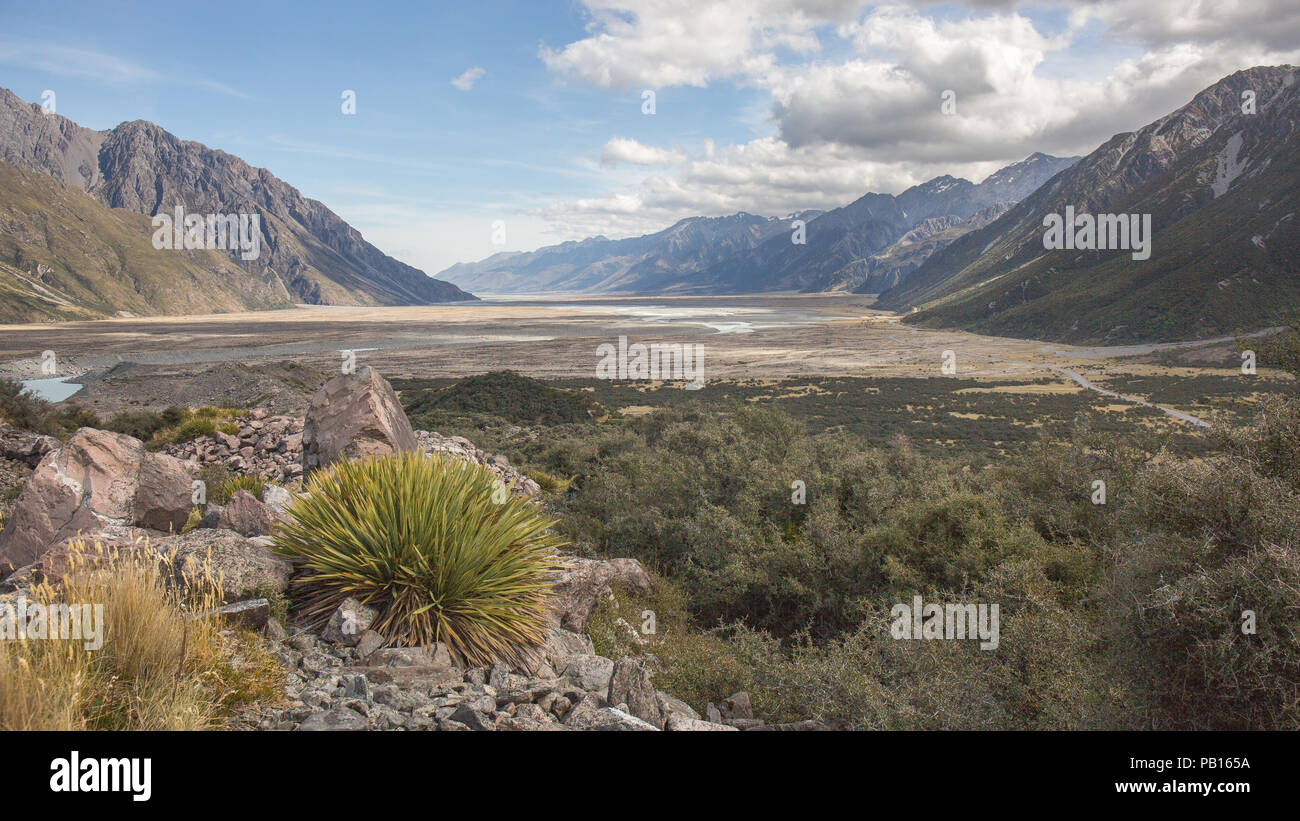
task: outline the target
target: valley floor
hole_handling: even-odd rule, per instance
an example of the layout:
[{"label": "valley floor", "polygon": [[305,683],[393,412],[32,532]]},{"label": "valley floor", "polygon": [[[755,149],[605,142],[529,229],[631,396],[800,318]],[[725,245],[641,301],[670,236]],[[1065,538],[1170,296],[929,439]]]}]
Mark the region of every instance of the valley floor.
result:
[{"label": "valley floor", "polygon": [[[894,314],[872,308],[873,297],[857,295],[764,295],[715,297],[509,299],[445,306],[382,308],[308,306],[267,312],[0,326],[0,375],[23,379],[39,378],[42,351],[54,351],[61,374],[87,386],[75,398],[100,413],[140,406],[261,403],[292,411],[302,409],[311,373],[337,370],[344,350],[354,350],[359,364],[372,364],[390,378],[453,378],[507,368],[535,378],[561,380],[594,379],[599,346],[625,335],[630,342],[682,342],[702,345],[706,381],[791,380],[837,378],[955,378],[954,390],[1033,395],[1094,393],[1080,401],[1100,411],[1142,417],[1141,425],[1191,426],[1238,414],[1257,392],[1270,392],[1282,375],[1243,376],[1233,339],[1109,348],[1072,346],[907,327]],[[955,373],[944,371],[945,351],[953,354]],[[1162,410],[1145,409],[1140,402],[1158,403]],[[295,380],[292,369],[308,369]]]}]

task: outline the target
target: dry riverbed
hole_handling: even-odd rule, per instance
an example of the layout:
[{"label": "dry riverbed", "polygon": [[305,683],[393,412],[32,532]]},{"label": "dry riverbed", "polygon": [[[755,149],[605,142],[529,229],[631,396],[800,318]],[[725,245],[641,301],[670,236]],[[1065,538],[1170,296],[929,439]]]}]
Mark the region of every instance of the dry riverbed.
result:
[{"label": "dry riverbed", "polygon": [[[390,377],[457,377],[506,368],[537,378],[594,377],[599,346],[625,335],[632,342],[677,342],[703,345],[705,379],[841,376],[943,377],[944,351],[953,351],[958,377],[999,382],[1053,377],[1066,390],[1082,390],[1062,368],[1103,386],[1110,375],[1168,370],[1186,374],[1231,372],[1233,351],[1228,343],[1117,348],[1086,348],[949,331],[915,329],[901,324],[894,314],[873,309],[871,296],[780,295],[776,296],[667,298],[573,298],[390,308],[304,306],[292,310],[199,316],[114,319],[89,322],[0,326],[0,375],[23,379],[41,378],[42,351],[54,351],[59,373],[87,386],[79,396],[100,411],[136,406],[261,403],[289,413],[302,404],[302,391],[338,369],[346,350]],[[1163,351],[1175,352],[1194,364],[1176,369],[1150,360]],[[1115,399],[1098,395],[1098,404],[1112,404]]]}]

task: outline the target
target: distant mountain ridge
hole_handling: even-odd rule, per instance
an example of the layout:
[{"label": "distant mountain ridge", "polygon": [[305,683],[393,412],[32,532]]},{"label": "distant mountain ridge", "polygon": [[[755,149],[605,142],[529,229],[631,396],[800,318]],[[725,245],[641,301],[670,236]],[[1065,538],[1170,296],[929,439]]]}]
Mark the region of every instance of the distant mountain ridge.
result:
[{"label": "distant mountain ridge", "polygon": [[614,240],[598,237],[548,246],[529,252],[504,252],[473,263],[458,263],[439,273],[439,277],[473,290],[498,293],[521,292],[675,293],[690,284],[682,281],[682,272],[702,270],[739,251],[753,247],[775,234],[789,231],[790,219],[812,219],[820,213],[816,211],[795,215],[788,219],[766,218],[745,213],[713,218],[691,216],[662,231],[643,236]]},{"label": "distant mountain ridge", "polygon": [[[859,292],[876,292],[907,276],[923,260],[913,237],[911,254],[893,246],[926,220],[938,217],[958,218],[948,227],[950,239],[961,233],[957,224],[999,204],[1018,201],[1079,159],[1036,154],[999,170],[979,184],[944,174],[896,195],[870,193],[842,208],[831,210],[808,223],[804,244],[795,244],[789,235],[776,237],[744,254],[735,255],[703,273],[699,287],[715,293],[778,291],[818,292],[849,289]],[[875,274],[859,279],[862,271],[875,270]],[[909,257],[909,263],[896,264],[903,257]]]},{"label": "distant mountain ridge", "polygon": [[[596,238],[545,247],[532,252],[498,254],[479,262],[457,264],[439,273],[439,277],[480,292],[514,293],[552,291],[595,293],[676,294],[851,290],[871,293],[896,284],[935,250],[985,223],[1078,159],[1036,154],[1000,170],[978,185],[946,174],[897,195],[870,193],[847,205],[827,212],[807,211],[779,219],[741,213],[725,217],[684,219],[662,232],[619,240]],[[804,244],[794,244],[795,219],[805,222]]]},{"label": "distant mountain ridge", "polygon": [[104,206],[150,216],[184,206],[187,213],[255,213],[261,215],[261,255],[247,262],[228,255],[251,279],[290,302],[369,305],[427,304],[476,299],[451,283],[430,278],[421,271],[385,255],[320,202],[307,198],[265,169],[254,168],[236,156],[189,141],[183,141],[153,123],[132,120],[105,131],[90,130],[0,88],[0,159],[19,169],[38,172],[87,193]]},{"label": "distant mountain ridge", "polygon": [[[1300,302],[1300,84],[1295,66],[1256,67],[1232,74],[1196,95],[1188,104],[1136,131],[1117,135],[986,227],[970,232],[933,255],[901,284],[881,295],[881,306],[899,310],[918,309],[905,320],[933,327],[959,327],[986,333],[1068,341],[1128,341],[1209,337],[1277,324]],[[1043,240],[1045,216],[1064,213],[1068,205],[1078,214],[1151,214],[1153,235],[1150,259],[1142,260],[1123,250],[1045,250]],[[1245,111],[1247,92],[1254,94],[1255,112]]]}]

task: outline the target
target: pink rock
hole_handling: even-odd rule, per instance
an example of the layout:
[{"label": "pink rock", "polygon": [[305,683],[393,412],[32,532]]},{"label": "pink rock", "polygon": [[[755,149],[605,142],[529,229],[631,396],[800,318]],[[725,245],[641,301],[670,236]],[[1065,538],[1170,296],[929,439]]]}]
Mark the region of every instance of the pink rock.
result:
[{"label": "pink rock", "polygon": [[389,383],[368,365],[354,373],[336,376],[324,385],[314,396],[306,416],[302,436],[302,463],[305,476],[340,459],[353,459],[404,451],[419,451],[417,439]]},{"label": "pink rock", "polygon": [[122,434],[82,427],[57,450],[46,455],[27,482],[0,537],[0,570],[6,572],[34,561],[51,547],[80,533],[88,535],[135,526],[165,532],[180,530],[192,506],[192,484],[197,474],[194,464],[168,455],[150,453],[138,439]]}]

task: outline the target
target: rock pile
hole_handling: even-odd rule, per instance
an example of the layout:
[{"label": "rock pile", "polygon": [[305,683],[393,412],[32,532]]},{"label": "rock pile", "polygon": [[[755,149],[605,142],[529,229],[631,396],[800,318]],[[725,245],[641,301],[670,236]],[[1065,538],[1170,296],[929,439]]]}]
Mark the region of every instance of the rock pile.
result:
[{"label": "rock pile", "polygon": [[615,661],[596,654],[589,637],[558,625],[587,622],[596,603],[608,592],[608,582],[616,578],[633,585],[650,579],[635,559],[606,562],[574,559],[556,585],[568,593],[557,597],[554,624],[545,645],[525,667],[512,668],[502,663],[468,668],[457,665],[445,645],[420,648],[386,647],[383,637],[368,628],[376,614],[357,601],[345,601],[320,635],[303,631],[290,635],[273,619],[265,629],[274,654],[287,669],[286,704],[255,709],[238,717],[239,727],[285,730],[582,730],[647,731],[736,730],[760,725],[740,720],[749,698],[741,692],[729,700],[731,714],[708,722],[687,704],[653,687],[651,672],[640,660],[627,658]]},{"label": "rock pile", "polygon": [[238,434],[217,433],[164,447],[164,453],[201,465],[221,465],[233,474],[256,475],[289,487],[299,487],[312,471],[338,460],[399,451],[421,451],[427,454],[441,454],[487,467],[518,495],[533,497],[541,490],[536,483],[511,466],[504,456],[487,454],[462,437],[446,437],[434,432],[413,430],[389,384],[368,366],[353,374],[335,376],[315,394],[305,420],[269,415],[262,408],[236,419]]},{"label": "rock pile", "polygon": [[201,465],[221,465],[234,475],[257,475],[282,484],[290,484],[302,475],[302,441],[303,421],[292,417],[268,415],[264,409],[256,409],[234,421],[239,427],[238,434],[229,434],[219,431],[207,436],[164,446],[161,452]]},{"label": "rock pile", "polygon": [[[242,429],[237,436],[219,432],[184,442],[165,445],[161,452],[200,465],[222,465],[235,475],[257,475],[287,487],[301,488],[302,469],[302,421],[280,416],[257,416],[264,412],[256,409],[248,416],[235,419]],[[504,456],[491,454],[476,447],[469,440],[459,436],[447,437],[435,432],[415,430],[418,449],[430,455],[439,454],[485,466],[494,473],[508,486],[514,486],[516,494],[532,497],[541,491],[537,483],[512,466]]]}]

